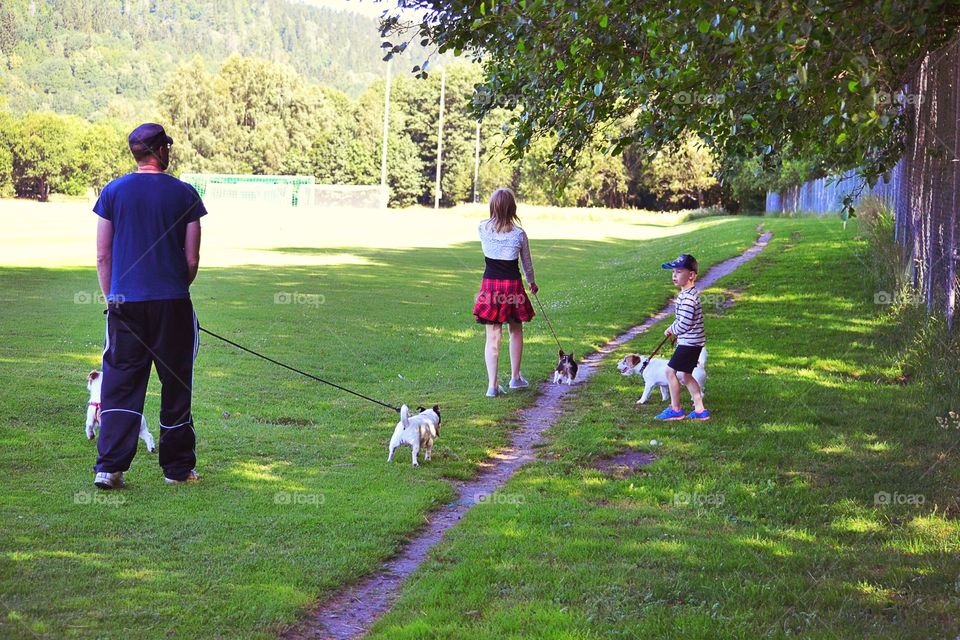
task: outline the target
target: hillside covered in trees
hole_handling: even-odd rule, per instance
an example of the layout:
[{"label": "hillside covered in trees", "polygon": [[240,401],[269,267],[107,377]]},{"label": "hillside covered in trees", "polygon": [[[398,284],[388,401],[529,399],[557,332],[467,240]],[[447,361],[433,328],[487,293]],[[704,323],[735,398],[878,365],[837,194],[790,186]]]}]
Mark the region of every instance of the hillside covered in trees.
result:
[{"label": "hillside covered in trees", "polygon": [[[172,171],[260,174],[309,174],[328,184],[378,184],[386,66],[375,19],[278,0],[105,0],[2,0],[0,16],[0,196],[47,198],[50,193],[83,194],[132,169],[125,136],[140,121],[162,121],[176,140]],[[525,202],[573,206],[637,207],[663,209],[721,204],[756,209],[763,205],[754,175],[758,167],[742,162],[741,177],[722,188],[716,176],[723,163],[691,135],[652,159],[633,146],[612,157],[602,138],[559,171],[552,161],[553,138],[535,138],[523,160],[509,160],[502,151],[510,118],[522,109],[507,98],[476,91],[484,76],[479,65],[444,56],[426,79],[416,79],[409,71],[426,53],[414,43],[393,65],[388,160],[391,205],[433,204],[441,75],[438,67],[446,68],[441,204],[448,205],[473,200],[477,124],[473,109],[478,99],[497,102],[480,123],[481,162],[476,184],[479,199],[499,186],[511,186]],[[626,121],[610,123],[613,128],[629,126]]]},{"label": "hillside covered in trees", "polygon": [[[14,111],[50,110],[95,119],[105,116],[122,117],[146,105],[176,66],[199,55],[207,69],[215,72],[227,57],[236,53],[290,66],[306,80],[335,88],[355,97],[373,81],[384,74],[376,19],[350,12],[322,8],[280,0],[3,0],[0,6],[0,90]],[[411,46],[407,58],[422,57],[422,52]]]}]

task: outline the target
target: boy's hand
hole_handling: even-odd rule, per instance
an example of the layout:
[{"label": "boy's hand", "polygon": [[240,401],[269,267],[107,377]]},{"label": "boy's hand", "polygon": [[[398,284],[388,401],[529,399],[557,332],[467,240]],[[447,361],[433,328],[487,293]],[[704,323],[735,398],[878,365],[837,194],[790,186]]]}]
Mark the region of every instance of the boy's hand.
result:
[{"label": "boy's hand", "polygon": [[670,337],[673,336],[673,335],[670,328],[667,328],[664,332],[664,336],[666,337]]}]

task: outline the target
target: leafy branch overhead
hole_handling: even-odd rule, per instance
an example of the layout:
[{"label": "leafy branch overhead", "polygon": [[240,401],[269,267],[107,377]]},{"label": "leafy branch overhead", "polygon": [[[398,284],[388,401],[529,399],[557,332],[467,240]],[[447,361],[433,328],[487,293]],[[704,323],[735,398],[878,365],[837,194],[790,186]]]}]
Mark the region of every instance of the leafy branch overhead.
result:
[{"label": "leafy branch overhead", "polygon": [[[512,156],[522,156],[535,138],[555,132],[554,163],[563,164],[591,141],[602,124],[614,121],[629,124],[604,130],[609,150],[616,155],[635,143],[651,151],[662,149],[691,130],[726,158],[759,158],[763,167],[779,166],[784,150],[815,161],[820,172],[860,167],[871,180],[890,168],[901,155],[907,120],[904,113],[916,99],[904,83],[926,53],[942,46],[960,25],[960,4],[956,0],[788,1],[747,2],[678,0],[639,2],[632,0],[518,0],[513,2],[400,0],[398,10],[388,11],[381,22],[381,35],[389,41],[429,41],[441,52],[450,51],[483,60],[486,72],[482,91],[507,97],[523,107],[509,120]],[[477,116],[483,116],[497,101],[479,100],[473,105]],[[425,64],[413,70],[425,77]]]}]

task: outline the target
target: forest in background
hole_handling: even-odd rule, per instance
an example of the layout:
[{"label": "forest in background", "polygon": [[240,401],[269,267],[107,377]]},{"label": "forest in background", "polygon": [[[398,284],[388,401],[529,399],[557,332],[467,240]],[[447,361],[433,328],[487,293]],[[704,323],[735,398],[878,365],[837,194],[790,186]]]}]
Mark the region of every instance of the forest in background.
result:
[{"label": "forest in background", "polygon": [[[322,184],[375,184],[379,183],[385,71],[376,20],[359,15],[275,0],[254,3],[243,0],[117,0],[95,3],[90,0],[4,0],[0,14],[0,195],[46,199],[50,193],[81,195],[132,169],[125,135],[142,120],[162,121],[175,139],[172,171],[313,175]],[[509,115],[521,108],[509,97],[476,92],[483,73],[477,64],[446,58],[438,65],[446,68],[441,204],[450,205],[473,199],[476,126],[470,105],[477,100],[495,100],[499,106],[480,123],[481,160],[477,188],[480,199],[499,186],[511,186],[525,202],[544,204],[662,209],[722,205],[732,210],[761,208],[763,192],[757,185],[757,168],[744,161],[731,168],[691,136],[651,159],[634,147],[612,157],[600,140],[560,172],[551,163],[552,139],[534,140],[524,160],[510,161],[500,152]],[[388,155],[391,206],[433,203],[441,74],[437,68],[423,81],[408,73],[427,53],[415,45],[393,62]],[[717,177],[721,168],[727,169],[723,187]]]}]

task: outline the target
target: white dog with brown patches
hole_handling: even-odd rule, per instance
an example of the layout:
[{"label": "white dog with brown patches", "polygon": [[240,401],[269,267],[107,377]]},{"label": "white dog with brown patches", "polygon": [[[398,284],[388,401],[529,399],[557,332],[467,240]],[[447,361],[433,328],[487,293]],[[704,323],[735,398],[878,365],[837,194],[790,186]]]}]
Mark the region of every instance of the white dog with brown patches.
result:
[{"label": "white dog with brown patches", "polygon": [[[668,360],[660,358],[653,358],[643,370],[642,375],[644,382],[644,390],[637,404],[642,404],[646,403],[652,390],[658,386],[663,400],[667,400],[669,396],[669,389],[666,371]],[[639,375],[644,363],[649,359],[638,354],[631,354],[624,357],[616,366],[623,376]],[[699,383],[702,393],[705,393],[705,383],[706,375],[705,366],[707,358],[707,348],[702,348],[697,364],[692,374],[695,380]],[[686,374],[682,372],[678,372],[681,382]]]},{"label": "white dog with brown patches", "polygon": [[[100,426],[101,410],[101,389],[103,376],[101,371],[94,370],[89,373],[87,380],[87,387],[90,392],[90,397],[88,403],[85,432],[88,438],[92,440],[96,437],[95,429]],[[156,452],[155,442],[147,427],[147,423],[145,417],[141,415],[141,422],[139,436],[144,442],[148,450],[152,453]]]},{"label": "white dog with brown patches", "polygon": [[409,445],[412,449],[412,466],[419,466],[418,459],[418,454],[421,448],[425,449],[424,461],[430,461],[434,440],[439,437],[441,424],[440,409],[438,405],[434,405],[431,409],[420,408],[420,412],[410,417],[408,405],[402,405],[400,413],[400,420],[397,424],[389,445],[388,462],[392,462],[395,450],[401,445]]}]

